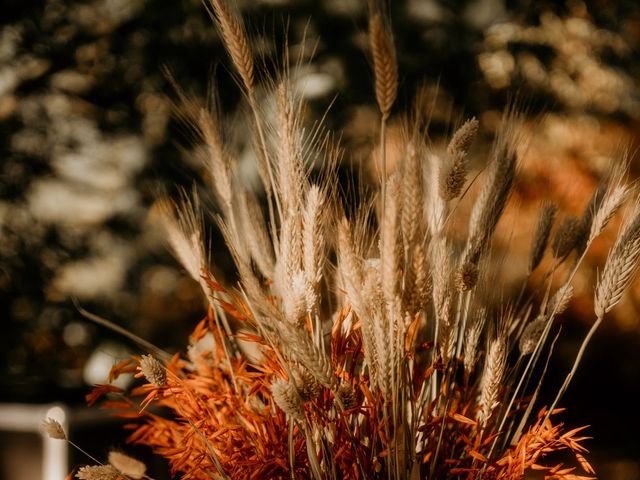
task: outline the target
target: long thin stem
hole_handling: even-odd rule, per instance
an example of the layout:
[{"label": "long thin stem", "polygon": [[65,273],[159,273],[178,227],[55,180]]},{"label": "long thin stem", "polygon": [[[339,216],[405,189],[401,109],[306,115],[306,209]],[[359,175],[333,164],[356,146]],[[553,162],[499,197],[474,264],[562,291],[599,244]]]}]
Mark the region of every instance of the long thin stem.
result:
[{"label": "long thin stem", "polygon": [[[380,144],[381,166],[381,185],[382,207],[382,212],[385,212],[386,204],[386,194],[387,172],[386,145],[386,117],[382,114],[380,125]],[[382,220],[384,223],[384,215],[382,215]]]},{"label": "long thin stem", "polygon": [[163,350],[135,334],[111,321],[90,312],[81,307],[77,299],[75,297],[71,299],[78,311],[82,316],[123,336],[131,340],[158,357],[166,361],[170,361],[172,357],[169,353]]},{"label": "long thin stem", "polygon": [[566,391],[575,374],[590,341],[595,332],[603,320],[603,315],[597,317],[595,322],[590,329],[583,341],[576,357],[572,368],[550,407],[544,419],[548,419],[554,409]]},{"label": "long thin stem", "polygon": [[290,470],[291,480],[295,480],[295,447],[293,437],[294,429],[295,425],[293,421],[289,422],[288,442],[289,452],[289,456]]},{"label": "long thin stem", "polygon": [[68,444],[72,446],[86,456],[97,464],[99,465],[103,465],[103,463],[98,460],[83,449],[70,440],[68,438],[67,440]]},{"label": "long thin stem", "polygon": [[[553,309],[550,313],[548,322],[544,330],[537,343],[533,353],[530,358],[520,379],[512,395],[509,403],[498,428],[498,432],[503,428],[510,410],[528,375],[538,359],[540,350],[546,339],[550,330],[552,321],[557,311],[559,305],[556,303]],[[580,265],[585,257],[590,244],[588,243],[581,255],[576,261],[572,269],[569,273],[562,287],[563,288],[570,284],[574,277]]]},{"label": "long thin stem", "polygon": [[[461,323],[455,322],[459,326],[457,334],[459,335],[456,350],[456,358],[459,358],[462,353],[463,344],[463,340],[465,335],[467,320],[469,310],[472,291],[469,290],[465,292],[464,304],[464,308],[458,313],[461,315],[462,321]],[[460,294],[460,302],[462,302],[462,297]],[[458,308],[462,307],[462,303],[460,303]]]},{"label": "long thin stem", "polygon": [[269,178],[270,185],[267,189],[267,197],[272,240],[275,251],[278,251],[278,241],[276,231],[276,219],[273,207],[273,201],[269,193],[271,193],[276,203],[277,210],[280,220],[282,220],[282,210],[279,199],[275,190],[277,186],[274,177],[270,160],[268,154],[266,143],[266,139],[264,134],[256,100],[252,90],[248,91],[248,99],[250,107],[253,113],[258,137],[260,154],[266,167]]}]

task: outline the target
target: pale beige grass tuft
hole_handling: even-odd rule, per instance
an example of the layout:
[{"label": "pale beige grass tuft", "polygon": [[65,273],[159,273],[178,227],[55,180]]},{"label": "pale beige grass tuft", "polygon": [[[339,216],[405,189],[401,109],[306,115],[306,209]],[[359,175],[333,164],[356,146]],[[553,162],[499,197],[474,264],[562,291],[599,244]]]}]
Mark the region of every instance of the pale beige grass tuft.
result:
[{"label": "pale beige grass tuft", "polygon": [[278,380],[272,384],[271,389],[273,398],[277,405],[291,418],[296,421],[304,421],[304,410],[300,396],[296,388],[292,383],[282,380]]},{"label": "pale beige grass tuft", "polygon": [[121,452],[113,450],[108,453],[108,462],[121,473],[134,480],[138,480],[145,477],[146,469],[146,465],[142,462]]},{"label": "pale beige grass tuft", "polygon": [[165,367],[154,357],[151,355],[142,355],[139,365],[140,370],[148,382],[160,388],[166,384],[167,378]]},{"label": "pale beige grass tuft", "polygon": [[97,465],[95,466],[87,466],[81,467],[76,474],[76,478],[83,480],[116,480],[121,478],[119,472],[113,466],[109,465]]},{"label": "pale beige grass tuft", "polygon": [[54,439],[63,440],[67,440],[66,434],[61,424],[57,420],[50,418],[48,418],[43,421],[41,425],[42,429],[50,438]]}]

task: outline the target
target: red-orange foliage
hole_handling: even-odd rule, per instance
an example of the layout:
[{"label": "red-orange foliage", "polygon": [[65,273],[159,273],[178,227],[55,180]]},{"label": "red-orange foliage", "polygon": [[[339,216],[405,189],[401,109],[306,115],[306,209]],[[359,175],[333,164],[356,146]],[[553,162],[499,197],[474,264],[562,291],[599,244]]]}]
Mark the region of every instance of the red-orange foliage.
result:
[{"label": "red-orange foliage", "polygon": [[[309,455],[316,455],[319,463],[324,459],[331,462],[334,477],[348,479],[387,477],[382,468],[382,460],[392,449],[415,448],[420,479],[430,472],[430,478],[505,479],[521,479],[527,470],[543,470],[547,479],[569,480],[588,479],[573,473],[576,469],[542,463],[550,453],[566,450],[573,452],[579,467],[590,475],[594,471],[582,455],[580,429],[564,432],[562,424],[554,426],[542,411],[536,421],[514,446],[489,456],[498,433],[490,422],[483,430],[475,419],[477,390],[474,386],[455,385],[450,391],[442,390],[436,400],[426,407],[415,445],[398,445],[401,432],[393,432],[385,428],[385,416],[390,413],[391,403],[372,393],[367,375],[359,370],[363,357],[361,336],[357,325],[344,333],[340,327],[348,310],[344,310],[332,333],[331,352],[336,376],[353,388],[355,403],[344,410],[336,408],[333,392],[325,388],[317,398],[305,403],[306,422],[317,426],[324,438],[314,438],[312,452],[308,447],[304,424],[289,422],[284,412],[277,407],[271,397],[271,383],[278,378],[286,378],[277,353],[258,336],[244,334],[244,340],[256,343],[262,356],[260,363],[250,364],[242,355],[226,360],[222,343],[224,339],[216,327],[212,312],[197,325],[191,338],[194,342],[211,332],[216,348],[201,355],[192,363],[175,355],[167,365],[167,383],[160,387],[147,382],[115,400],[105,401],[104,407],[118,410],[117,415],[132,420],[125,427],[132,430],[129,441],[148,446],[170,462],[173,474],[181,473],[184,479],[224,478],[220,472],[232,479],[307,478],[311,476]],[[426,370],[414,366],[412,374],[415,397],[430,374],[448,375],[437,363]],[[101,385],[87,399],[94,403],[101,395],[122,392],[114,387]],[[111,377],[133,370],[133,362],[122,362],[114,366]]]}]

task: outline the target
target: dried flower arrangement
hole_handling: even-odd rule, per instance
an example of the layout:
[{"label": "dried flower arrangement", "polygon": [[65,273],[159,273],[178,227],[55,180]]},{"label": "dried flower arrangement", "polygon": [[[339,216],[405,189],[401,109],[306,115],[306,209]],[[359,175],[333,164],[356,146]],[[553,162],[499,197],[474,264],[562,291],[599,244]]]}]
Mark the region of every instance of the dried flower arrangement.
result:
[{"label": "dried flower arrangement", "polygon": [[[267,219],[255,195],[233,174],[233,154],[223,141],[216,115],[182,93],[178,110],[206,146],[214,191],[221,213],[215,217],[240,276],[237,286],[222,286],[211,273],[198,198],[185,195],[181,202],[159,201],[153,210],[164,226],[175,255],[209,300],[208,315],[195,327],[187,356],[171,356],[149,345],[150,354],[115,365],[111,377],[134,371],[147,382],[127,393],[111,385],[97,386],[87,398],[92,405],[106,394],[113,394],[102,405],[131,420],[131,442],[148,446],[170,462],[173,472],[186,479],[297,478],[519,479],[532,470],[549,479],[593,478],[594,471],[584,456],[582,428],[568,430],[552,420],[593,333],[621,297],[640,260],[640,200],[635,190],[624,182],[625,165],[612,168],[580,218],[567,216],[554,231],[555,205],[543,204],[520,297],[510,301],[498,297],[491,239],[507,203],[515,177],[519,144],[518,115],[510,110],[505,115],[473,205],[464,240],[452,238],[450,221],[461,198],[468,194],[468,152],[480,126],[475,119],[468,120],[453,134],[445,154],[437,155],[428,149],[425,117],[416,111],[407,124],[403,163],[387,175],[385,129],[397,94],[398,80],[393,38],[388,20],[378,2],[370,2],[369,32],[380,124],[381,183],[378,192],[351,206],[339,200],[336,166],[341,153],[335,140],[320,127],[307,131],[301,123],[302,102],[295,96],[287,69],[269,87],[275,101],[274,111],[265,111],[257,101],[255,60],[242,21],[223,0],[210,0],[211,8],[251,111],[257,163],[268,207]],[[554,344],[554,318],[567,307],[573,292],[571,282],[589,247],[628,199],[631,206],[595,288],[596,319],[551,407],[536,406],[542,381]],[[119,452],[111,452],[108,464],[83,467],[75,477],[89,479],[146,478],[144,465]],[[540,285],[543,301],[524,295],[532,273],[540,267],[550,245],[552,259]],[[60,426],[49,420],[45,427],[53,438],[68,439]],[[556,452],[571,453],[572,465],[557,463]],[[552,277],[564,278],[561,289],[551,292]],[[310,173],[314,164],[322,172],[312,182]]]}]

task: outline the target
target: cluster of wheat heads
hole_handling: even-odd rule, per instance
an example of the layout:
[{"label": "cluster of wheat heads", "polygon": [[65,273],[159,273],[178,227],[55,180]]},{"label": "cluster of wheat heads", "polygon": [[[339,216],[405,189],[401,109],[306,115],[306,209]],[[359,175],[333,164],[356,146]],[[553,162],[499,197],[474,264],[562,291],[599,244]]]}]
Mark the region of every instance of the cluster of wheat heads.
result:
[{"label": "cluster of wheat heads", "polygon": [[[296,96],[287,68],[276,78],[258,82],[253,53],[241,18],[222,0],[211,0],[211,12],[229,53],[252,116],[250,123],[266,208],[236,173],[233,153],[223,139],[218,117],[182,93],[178,110],[204,144],[219,212],[215,217],[238,271],[238,284],[223,286],[213,277],[198,198],[186,195],[180,202],[160,201],[155,208],[176,256],[209,300],[209,312],[194,331],[187,356],[166,357],[162,352],[116,365],[112,375],[135,370],[147,382],[128,393],[111,386],[99,386],[90,396],[92,403],[105,393],[118,393],[104,404],[131,419],[131,441],[150,446],[186,478],[256,478],[519,479],[533,469],[552,479],[592,478],[593,470],[585,458],[580,429],[566,430],[551,421],[588,342],[605,315],[619,300],[635,271],[640,255],[640,203],[633,188],[624,182],[624,166],[612,168],[580,218],[567,216],[555,226],[556,206],[543,204],[533,239],[521,296],[510,300],[502,297],[492,254],[492,238],[513,186],[520,140],[517,114],[507,112],[483,172],[474,180],[482,184],[475,196],[464,238],[451,236],[451,218],[460,215],[459,203],[473,180],[468,174],[468,151],[479,129],[476,119],[467,120],[454,132],[445,153],[435,154],[429,147],[424,118],[418,111],[407,120],[401,164],[387,175],[385,130],[399,86],[393,39],[385,13],[373,1],[370,6],[369,29],[377,101],[380,112],[381,188],[356,204],[344,205],[335,168],[341,153],[332,136],[302,124],[303,103]],[[631,206],[595,288],[596,320],[553,404],[544,409],[537,396],[556,337],[554,319],[572,299],[572,280],[591,244],[625,202]],[[547,266],[537,295],[525,295],[531,275],[543,265]],[[258,89],[268,91],[273,101],[266,107],[256,97]],[[573,464],[558,464],[557,451]]]}]

